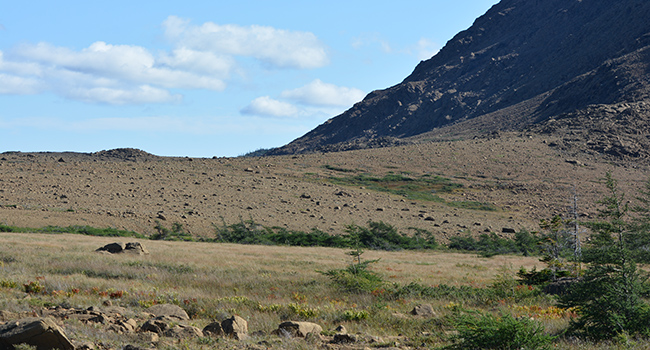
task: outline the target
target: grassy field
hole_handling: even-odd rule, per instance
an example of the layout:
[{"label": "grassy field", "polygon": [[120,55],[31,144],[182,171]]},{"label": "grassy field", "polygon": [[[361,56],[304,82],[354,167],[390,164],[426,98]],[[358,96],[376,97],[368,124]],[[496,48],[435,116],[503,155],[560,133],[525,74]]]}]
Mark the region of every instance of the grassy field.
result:
[{"label": "grassy field", "polygon": [[[475,312],[529,318],[543,326],[547,334],[557,335],[567,328],[572,312],[554,307],[554,299],[526,286],[513,285],[515,271],[522,266],[528,269],[543,266],[536,257],[500,256],[485,258],[474,255],[439,251],[401,251],[397,252],[369,251],[362,255],[363,259],[380,259],[368,268],[384,281],[377,289],[366,292],[345,291],[322,272],[347,268],[352,262],[345,249],[262,246],[185,242],[144,241],[150,255],[110,254],[96,253],[96,249],[106,244],[127,239],[60,234],[0,233],[0,310],[24,314],[45,307],[60,306],[84,308],[92,306],[101,308],[104,301],[111,298],[113,304],[126,307],[134,316],[155,303],[172,303],[182,306],[191,317],[190,324],[201,328],[216,319],[220,321],[236,313],[247,320],[250,332],[263,331],[236,346],[284,348],[315,348],[319,345],[299,340],[284,340],[269,334],[284,320],[304,320],[321,324],[325,335],[332,335],[336,326],[343,325],[349,331],[376,339],[359,347],[435,348],[450,345],[455,331],[453,318],[460,313]],[[65,321],[65,332],[74,341],[87,341],[107,347],[120,348],[127,344],[146,345],[135,335],[118,335],[76,322]],[[216,341],[205,337],[179,341],[160,341],[157,348],[233,348],[234,341]],[[647,348],[648,342],[599,344],[560,338],[552,344],[558,348],[592,349],[597,348]],[[436,314],[433,318],[416,317],[408,314],[417,304],[431,304]],[[411,285],[430,292],[415,293]]]}]

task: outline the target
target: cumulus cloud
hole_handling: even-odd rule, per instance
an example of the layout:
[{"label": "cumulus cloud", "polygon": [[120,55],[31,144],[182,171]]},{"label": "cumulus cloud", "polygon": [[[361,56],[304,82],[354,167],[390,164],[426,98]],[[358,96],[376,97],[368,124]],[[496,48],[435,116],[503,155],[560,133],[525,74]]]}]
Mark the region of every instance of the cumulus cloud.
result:
[{"label": "cumulus cloud", "polygon": [[299,112],[298,108],[289,103],[273,99],[268,96],[263,96],[255,99],[247,106],[241,110],[241,113],[247,115],[265,116],[278,117],[295,117]]},{"label": "cumulus cloud", "polygon": [[[145,47],[134,45],[115,45],[101,41],[97,41],[82,49],[77,50],[48,43],[22,44],[0,53],[0,94],[34,94],[49,91],[64,97],[91,103],[124,104],[138,104],[178,102],[183,97],[170,89],[202,89],[220,91],[225,89],[232,72],[239,70],[238,63],[241,58],[254,58],[267,67],[303,69],[321,67],[329,63],[325,47],[314,34],[307,32],[291,31],[262,26],[221,25],[210,22],[194,26],[187,20],[171,15],[163,24],[165,35],[173,46],[171,50],[152,52]],[[285,102],[259,101],[250,107],[265,108],[275,114],[280,110],[289,111]]]},{"label": "cumulus cloud", "polygon": [[0,94],[8,94],[25,95],[34,94],[40,92],[42,89],[40,82],[36,79],[17,76],[5,74],[0,73]]},{"label": "cumulus cloud", "polygon": [[343,87],[332,84],[322,82],[319,78],[302,87],[296,89],[283,91],[281,97],[291,99],[303,104],[321,106],[349,106],[361,100],[366,94],[362,91],[355,88]]},{"label": "cumulus cloud", "polygon": [[272,27],[255,25],[248,26],[228,25],[222,25],[211,22],[207,22],[199,26],[191,25],[189,21],[175,16],[170,16],[163,23],[166,37],[180,47],[194,50],[211,52],[215,54],[253,57],[272,67],[283,68],[296,68],[301,69],[322,67],[330,62],[325,47],[313,33],[278,29]]}]

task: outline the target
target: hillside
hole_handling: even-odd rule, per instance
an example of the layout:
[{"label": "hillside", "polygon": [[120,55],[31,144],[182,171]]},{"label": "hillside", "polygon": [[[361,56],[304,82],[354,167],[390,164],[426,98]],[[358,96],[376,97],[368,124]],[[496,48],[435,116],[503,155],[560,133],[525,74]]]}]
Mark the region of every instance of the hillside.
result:
[{"label": "hillside", "polygon": [[[575,185],[580,202],[580,211],[585,221],[595,217],[604,186],[598,181],[610,170],[621,182],[622,189],[630,194],[642,187],[648,173],[647,166],[631,161],[614,164],[604,155],[571,154],[562,150],[563,139],[522,134],[502,133],[489,138],[450,142],[431,142],[386,148],[291,156],[200,159],[160,157],[136,150],[115,150],[93,153],[26,153],[14,152],[0,154],[0,223],[24,227],[85,225],[132,230],[145,235],[154,234],[157,223],[169,229],[177,222],[193,236],[214,237],[214,225],[221,226],[251,219],[261,225],[305,232],[315,228],[331,234],[342,234],[348,224],[366,225],[368,221],[383,221],[408,234],[411,227],[428,230],[442,243],[450,236],[488,232],[502,233],[504,228],[538,230],[539,220],[566,213]],[[375,181],[387,176],[389,180],[382,183]]]},{"label": "hillside", "polygon": [[[387,89],[374,91],[344,113],[331,119],[287,145],[273,150],[268,154],[289,154],[380,147],[433,139],[469,138],[501,131],[523,131],[563,136],[569,127],[592,152],[648,158],[648,123],[650,116],[647,99],[650,95],[650,21],[650,3],[641,0],[603,1],[553,0],[541,1],[503,0],[477,19],[471,27],[457,34],[431,59],[421,62],[404,81]],[[613,115],[613,124],[603,129],[602,120]],[[609,139],[617,135],[622,141],[617,144]],[[630,124],[642,126],[630,131]],[[585,139],[590,134],[597,139]]]}]

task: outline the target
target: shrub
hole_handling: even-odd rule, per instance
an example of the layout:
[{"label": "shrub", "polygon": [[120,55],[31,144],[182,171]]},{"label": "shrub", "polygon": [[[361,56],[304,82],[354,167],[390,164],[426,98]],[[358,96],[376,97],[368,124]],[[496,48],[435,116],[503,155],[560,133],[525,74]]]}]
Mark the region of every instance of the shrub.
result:
[{"label": "shrub", "polygon": [[551,345],[553,337],[544,333],[544,327],[528,318],[515,319],[512,315],[501,313],[498,317],[491,314],[485,314],[477,312],[476,315],[461,313],[456,314],[455,318],[452,322],[459,333],[453,338],[455,344],[448,349],[510,349],[514,350],[523,349],[531,350],[536,349],[548,349]]},{"label": "shrub", "polygon": [[[500,254],[518,253],[522,253],[522,251],[515,240],[499,237],[494,233],[488,234],[484,233],[479,236],[478,240],[469,235],[452,237],[449,240],[448,248],[452,249],[468,251],[475,251],[486,257],[489,257]],[[526,255],[529,251],[529,248],[526,248]]]},{"label": "shrub", "polygon": [[367,319],[370,315],[369,311],[363,310],[347,310],[343,312],[342,319],[346,321],[359,321]]},{"label": "shrub", "polygon": [[154,228],[156,229],[157,233],[151,236],[151,239],[156,240],[182,241],[195,241],[191,234],[187,233],[184,229],[182,224],[177,222],[173,223],[171,230],[164,227],[162,225],[159,221],[156,221],[156,225]]}]

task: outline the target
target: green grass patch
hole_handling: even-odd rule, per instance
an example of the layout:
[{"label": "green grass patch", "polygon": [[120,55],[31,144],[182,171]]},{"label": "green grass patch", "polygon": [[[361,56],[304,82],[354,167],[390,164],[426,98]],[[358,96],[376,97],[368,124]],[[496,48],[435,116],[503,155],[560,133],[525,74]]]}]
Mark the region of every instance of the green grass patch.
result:
[{"label": "green grass patch", "polygon": [[334,166],[326,164],[322,166],[323,168],[334,171],[349,173],[352,172],[356,172],[356,170],[339,167]]},{"label": "green grass patch", "polygon": [[460,184],[454,183],[449,179],[438,176],[425,175],[418,178],[411,177],[400,174],[389,174],[382,177],[376,177],[365,174],[345,177],[332,177],[328,180],[336,185],[353,186],[362,186],[368,189],[400,195],[406,198],[414,200],[421,200],[439,202],[445,201],[434,193],[449,193],[464,187]]},{"label": "green grass patch", "polygon": [[65,227],[55,226],[47,226],[40,228],[19,227],[0,224],[0,232],[29,233],[63,233],[80,234],[92,236],[113,237],[123,237],[146,238],[145,236],[134,231],[120,230],[113,228],[97,228],[89,226],[74,225]]}]

